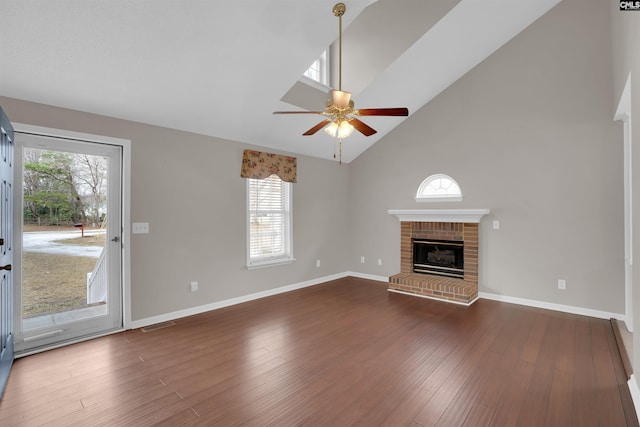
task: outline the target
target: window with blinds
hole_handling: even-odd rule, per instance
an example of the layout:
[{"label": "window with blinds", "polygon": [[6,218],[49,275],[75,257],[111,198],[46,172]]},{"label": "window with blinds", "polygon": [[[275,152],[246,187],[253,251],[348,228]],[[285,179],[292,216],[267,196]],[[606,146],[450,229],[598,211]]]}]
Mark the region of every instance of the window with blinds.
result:
[{"label": "window with blinds", "polygon": [[276,174],[264,179],[247,179],[248,232],[247,264],[248,268],[288,262],[292,262],[291,225],[291,183],[284,182]]}]

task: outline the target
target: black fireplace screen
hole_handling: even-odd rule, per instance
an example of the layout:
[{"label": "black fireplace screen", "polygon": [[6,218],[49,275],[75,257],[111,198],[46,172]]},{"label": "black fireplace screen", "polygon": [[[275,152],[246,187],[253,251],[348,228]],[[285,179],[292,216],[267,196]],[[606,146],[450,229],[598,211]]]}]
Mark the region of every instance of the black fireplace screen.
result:
[{"label": "black fireplace screen", "polygon": [[462,241],[431,240],[427,239],[413,239],[413,271],[417,273],[433,274],[438,275],[461,278],[464,276],[464,245]]}]

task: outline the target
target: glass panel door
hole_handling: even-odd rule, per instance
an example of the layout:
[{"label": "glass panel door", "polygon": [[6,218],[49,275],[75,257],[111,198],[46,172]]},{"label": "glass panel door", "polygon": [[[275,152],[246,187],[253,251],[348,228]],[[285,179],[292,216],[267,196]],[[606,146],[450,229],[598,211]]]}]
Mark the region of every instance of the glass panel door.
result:
[{"label": "glass panel door", "polygon": [[21,286],[18,293],[20,333],[15,346],[20,351],[25,351],[111,330],[122,327],[121,266],[121,229],[120,192],[121,148],[116,146],[35,135],[19,134],[15,139],[21,146],[22,204]]}]

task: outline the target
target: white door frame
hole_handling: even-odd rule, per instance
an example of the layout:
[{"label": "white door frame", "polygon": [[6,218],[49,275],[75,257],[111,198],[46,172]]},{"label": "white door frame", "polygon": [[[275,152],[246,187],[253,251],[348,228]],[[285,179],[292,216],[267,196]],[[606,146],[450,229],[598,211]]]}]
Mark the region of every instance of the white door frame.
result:
[{"label": "white door frame", "polygon": [[632,171],[631,99],[631,75],[629,74],[618,105],[614,120],[623,122],[623,128],[624,138],[623,142],[624,152],[624,218],[625,270],[625,323],[628,330],[633,332],[633,302],[632,298],[633,278],[633,243],[632,239],[633,223],[632,186],[633,182]]},{"label": "white door frame", "polygon": [[[70,140],[108,144],[122,147],[122,171],[121,192],[122,202],[121,206],[122,212],[122,275],[121,279],[122,285],[122,291],[123,329],[130,329],[131,321],[131,251],[130,234],[131,215],[130,211],[131,191],[131,144],[130,140],[50,128],[18,123],[14,123],[15,133],[30,133],[47,137],[62,138]],[[22,203],[14,203],[14,229],[21,229],[22,213]],[[82,341],[88,338],[80,338],[72,342]],[[20,239],[16,239],[16,244],[21,245]],[[19,355],[21,357],[32,353],[24,353]],[[16,280],[16,287],[21,281]],[[21,248],[15,253],[21,253]],[[111,331],[107,333],[113,333],[118,331]],[[70,343],[65,341],[64,345]]]}]

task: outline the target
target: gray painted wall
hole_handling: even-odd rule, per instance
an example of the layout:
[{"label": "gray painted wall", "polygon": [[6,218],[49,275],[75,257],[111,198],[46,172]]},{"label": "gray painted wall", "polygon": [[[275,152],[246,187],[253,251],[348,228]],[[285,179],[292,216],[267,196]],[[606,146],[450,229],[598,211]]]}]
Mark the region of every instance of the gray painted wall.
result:
[{"label": "gray painted wall", "polygon": [[[15,122],[132,139],[132,221],[150,223],[151,234],[132,236],[132,319],[137,320],[350,270],[377,275],[390,275],[399,272],[399,221],[386,213],[393,208],[492,208],[492,213],[481,225],[480,291],[620,313],[624,311],[622,197],[622,135],[620,123],[612,123],[615,100],[611,62],[610,6],[599,0],[565,0],[348,166],[298,155],[299,181],[294,188],[294,265],[245,271],[245,186],[238,173],[244,144],[1,97],[0,103]],[[417,204],[413,198],[420,182],[432,173],[448,173],[459,181],[465,197],[462,203]],[[200,282],[201,291],[193,295],[186,291],[189,281]],[[567,279],[567,291],[556,290],[558,278]],[[490,229],[493,219],[501,221],[501,230]],[[322,268],[315,268],[315,259],[322,259]]]},{"label": "gray painted wall", "polygon": [[[596,0],[565,0],[420,110],[414,113],[406,122],[351,163],[350,180],[351,269],[371,274],[390,275],[399,272],[399,221],[386,213],[388,209],[467,208],[489,208],[493,213],[484,219],[480,228],[480,291],[618,313],[624,313],[623,241],[622,136],[620,123],[613,123],[611,48],[608,3]],[[463,189],[464,199],[461,203],[429,204],[414,202],[415,192],[423,179],[434,173],[445,173],[455,178]],[[567,279],[567,290],[557,290],[557,279]],[[492,220],[500,220],[501,229],[492,230]],[[383,258],[383,267],[376,266],[377,258]],[[365,256],[366,264],[360,264],[360,256]]]},{"label": "gray painted wall", "polygon": [[[132,321],[211,303],[330,275],[348,270],[348,166],[341,167],[335,162],[298,155],[298,180],[293,189],[294,256],[297,260],[293,264],[250,270],[244,268],[246,257],[246,200],[245,181],[240,175],[242,151],[250,146],[199,135],[0,97],[0,103],[12,121],[22,123],[128,139],[132,141],[131,217],[133,222],[150,222],[150,235],[132,235],[131,249],[132,279]],[[192,294],[187,291],[190,281],[199,281],[200,291]],[[315,268],[315,259],[321,259],[321,268]]]}]

